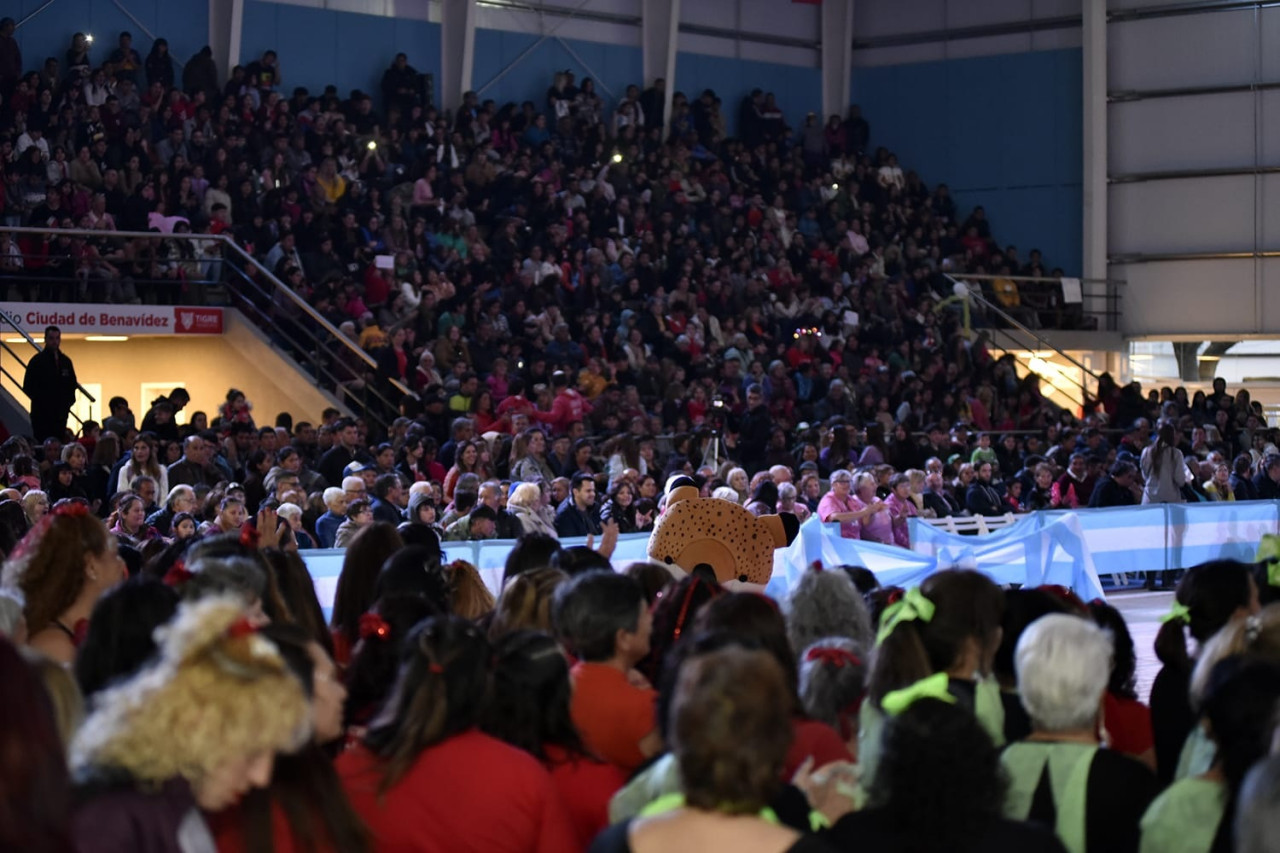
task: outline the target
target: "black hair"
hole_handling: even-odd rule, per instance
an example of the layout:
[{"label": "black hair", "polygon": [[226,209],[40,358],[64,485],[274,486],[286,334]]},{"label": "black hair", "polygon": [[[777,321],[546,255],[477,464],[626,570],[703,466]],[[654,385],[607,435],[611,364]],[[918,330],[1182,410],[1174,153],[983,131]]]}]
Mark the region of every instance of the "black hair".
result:
[{"label": "black hair", "polygon": [[1026,629],[1034,622],[1045,615],[1065,613],[1070,609],[1061,598],[1042,588],[1022,588],[1005,592],[1005,606],[1001,622],[1002,638],[994,658],[993,671],[1006,685],[1016,684],[1015,653],[1017,643]]},{"label": "black hair", "polygon": [[523,630],[507,634],[497,641],[494,650],[494,680],[492,700],[486,710],[482,726],[486,732],[534,756],[544,763],[552,760],[545,747],[554,746],[563,749],[572,757],[586,757],[588,753],[574,724],[570,712],[572,692],[568,663],[558,643],[548,635],[539,631]]},{"label": "black hair", "polygon": [[410,546],[395,552],[383,564],[377,576],[374,588],[375,599],[404,594],[420,595],[430,601],[438,613],[449,613],[449,589],[438,556],[432,554],[429,549],[418,546]]},{"label": "black hair", "polygon": [[643,602],[643,593],[638,583],[631,578],[611,571],[591,571],[571,579],[556,590],[552,605],[552,622],[560,638],[575,656],[586,662],[607,661],[615,655],[618,630],[633,632],[637,630],[640,606]]},{"label": "black hair", "polygon": [[397,530],[406,546],[412,546],[421,548],[430,553],[433,560],[438,563],[443,562],[443,553],[441,546],[439,534],[427,524],[414,521],[406,521],[397,526]]},{"label": "black hair", "polygon": [[1228,801],[1213,849],[1233,849],[1233,819],[1238,795],[1250,768],[1269,753],[1274,712],[1280,696],[1280,666],[1270,662],[1233,657],[1218,662],[1211,671],[1201,707],[1204,717],[1208,720],[1217,749],[1215,762],[1224,776],[1228,793]]},{"label": "black hair", "polygon": [[904,843],[901,849],[915,851],[974,850],[976,841],[1001,818],[1007,784],[1001,770],[998,750],[975,716],[964,707],[928,697],[912,704],[905,712],[887,721],[884,734],[883,751],[870,792],[870,807],[884,818]]},{"label": "black hair", "polygon": [[636,667],[655,685],[662,682],[669,655],[682,639],[693,635],[692,625],[697,615],[705,605],[724,591],[714,579],[709,579],[700,574],[688,576],[669,586],[653,607],[653,624],[650,642],[650,652]]},{"label": "black hair", "polygon": [[767,651],[776,659],[782,670],[791,695],[790,700],[793,710],[798,713],[801,708],[798,691],[798,661],[787,634],[785,620],[776,602],[764,595],[744,592],[734,592],[717,596],[702,608],[694,620],[692,628],[698,633],[726,633],[750,639],[755,647]]},{"label": "black hair", "polygon": [[562,570],[571,577],[594,571],[601,570],[612,571],[612,565],[610,561],[598,552],[585,546],[574,546],[559,550],[552,555],[550,567]]},{"label": "black hair", "polygon": [[387,701],[365,737],[365,745],[385,763],[380,788],[383,794],[402,779],[423,751],[448,738],[478,725],[490,692],[490,645],[482,632],[472,623],[459,617],[438,616],[427,619],[413,628],[401,646],[399,675]]},{"label": "black hair", "polygon": [[550,567],[561,548],[558,538],[545,534],[532,533],[521,536],[508,554],[505,562],[502,583],[504,587],[514,576],[530,571]]},{"label": "black hair", "polygon": [[[1216,560],[1197,565],[1187,570],[1175,592],[1175,600],[1186,607],[1191,615],[1186,627],[1197,642],[1203,644],[1227,623],[1238,610],[1249,606],[1253,588],[1250,582],[1251,573],[1249,565],[1233,560]],[[1162,664],[1190,675],[1192,662],[1187,650],[1183,621],[1171,618],[1161,626],[1155,639],[1155,651]]]},{"label": "black hair", "polygon": [[1124,618],[1116,608],[1097,598],[1088,604],[1089,613],[1094,622],[1111,634],[1113,642],[1113,652],[1108,690],[1113,695],[1121,699],[1137,700],[1136,683],[1136,653],[1134,641]]},{"label": "black hair", "polygon": [[[371,834],[346,797],[342,784],[330,760],[318,744],[308,743],[296,752],[276,756],[270,783],[266,788],[255,788],[245,795],[240,811],[246,850],[273,850],[276,805],[282,811],[299,848],[312,850],[324,847],[362,853],[371,847]],[[304,629],[292,624],[271,624],[261,629],[262,636],[273,643],[291,672],[298,678],[309,696],[314,692],[315,664],[307,647],[314,640]]]},{"label": "black hair", "polygon": [[84,697],[90,697],[117,681],[128,677],[136,672],[153,657],[157,649],[153,634],[156,628],[167,623],[175,615],[178,605],[178,595],[173,589],[157,581],[141,577],[133,577],[101,598],[94,607],[85,641],[76,655],[74,673]]},{"label": "black hair", "polygon": [[354,649],[346,674],[347,698],[344,708],[344,716],[348,724],[364,724],[378,711],[394,682],[399,662],[399,649],[404,639],[415,625],[432,616],[439,615],[437,608],[423,596],[402,594],[388,596],[377,601],[370,610],[388,625],[385,636],[376,633],[361,639]]}]

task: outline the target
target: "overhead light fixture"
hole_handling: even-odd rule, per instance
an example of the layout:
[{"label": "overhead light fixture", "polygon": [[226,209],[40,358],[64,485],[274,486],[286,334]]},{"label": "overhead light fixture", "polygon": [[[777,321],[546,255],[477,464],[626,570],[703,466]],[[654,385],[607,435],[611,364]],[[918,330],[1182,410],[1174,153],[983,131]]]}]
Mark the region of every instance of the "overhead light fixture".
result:
[{"label": "overhead light fixture", "polygon": [[[15,343],[19,344],[28,342],[28,339],[20,336],[3,337],[3,343]],[[43,337],[35,337],[31,340],[36,344],[43,344]]]},{"label": "overhead light fixture", "polygon": [[1221,360],[1221,355],[1198,355],[1197,358],[1200,361],[1212,362]]},{"label": "overhead light fixture", "polygon": [[123,342],[129,340],[129,336],[107,335],[88,335],[83,339],[89,342]]}]

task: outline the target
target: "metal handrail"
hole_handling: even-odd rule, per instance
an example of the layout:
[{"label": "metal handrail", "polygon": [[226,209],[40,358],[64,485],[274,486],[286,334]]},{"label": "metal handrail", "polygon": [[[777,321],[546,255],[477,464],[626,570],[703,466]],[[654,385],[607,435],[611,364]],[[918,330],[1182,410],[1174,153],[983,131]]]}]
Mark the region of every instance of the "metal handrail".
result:
[{"label": "metal handrail", "polygon": [[[24,360],[8,343],[0,339],[0,349],[9,354],[23,369],[25,374],[29,362]],[[16,378],[5,368],[0,365],[0,374],[8,378],[18,391],[23,391],[23,381]],[[33,347],[40,351],[38,346],[24,330],[11,323],[9,324],[24,336]],[[95,398],[77,381],[76,387],[78,391],[88,398],[91,403],[97,402]],[[84,421],[73,411],[68,411],[69,416],[83,427]]]},{"label": "metal handrail", "polygon": [[[0,231],[17,234],[82,236],[91,238],[116,237],[127,239],[174,239],[190,241],[215,241],[226,247],[256,269],[315,323],[334,337],[368,366],[376,369],[378,363],[357,344],[340,331],[303,298],[286,285],[261,263],[226,234],[160,234],[152,232],[140,232],[76,229],[46,229],[26,227],[0,227]],[[403,394],[411,394],[410,389],[394,378],[391,385]]]},{"label": "metal handrail", "polygon": [[[0,319],[20,334],[38,353],[43,352],[43,347],[35,341],[33,337],[23,328],[12,321],[12,319],[0,311]],[[77,380],[75,388],[92,403],[97,403],[96,398]],[[0,342],[1,346],[13,356],[25,369],[27,365],[8,345]]]},{"label": "metal handrail", "polygon": [[[1044,348],[1052,351],[1080,370],[1087,376],[1096,382],[1101,378],[1076,359],[1064,351],[1053,345],[1035,331],[1027,327],[996,305],[988,300],[980,293],[966,285],[966,290],[968,297],[980,306],[989,311],[1023,333],[1030,336]],[[944,277],[954,284],[966,284],[963,280],[944,273]]]}]

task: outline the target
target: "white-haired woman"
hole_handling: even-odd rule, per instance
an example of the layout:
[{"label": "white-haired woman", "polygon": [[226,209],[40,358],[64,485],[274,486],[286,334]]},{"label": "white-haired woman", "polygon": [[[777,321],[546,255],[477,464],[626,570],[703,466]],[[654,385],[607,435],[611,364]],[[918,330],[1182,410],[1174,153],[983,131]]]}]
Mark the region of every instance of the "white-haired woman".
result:
[{"label": "white-haired woman", "polygon": [[542,534],[558,538],[554,525],[548,523],[539,510],[542,499],[542,489],[538,483],[526,482],[516,486],[508,500],[508,511],[520,521],[524,534]]},{"label": "white-haired woman", "polygon": [[305,528],[303,524],[303,511],[298,505],[286,502],[278,506],[277,513],[280,520],[288,523],[298,549],[312,549],[316,547],[316,543],[309,532]]},{"label": "white-haired woman", "polygon": [[810,508],[798,500],[799,496],[795,484],[786,481],[778,486],[778,500],[777,509],[779,513],[785,512],[794,514],[801,523],[807,520],[811,514]]},{"label": "white-haired woman", "polygon": [[1054,829],[1069,853],[1108,850],[1137,850],[1141,818],[1159,789],[1152,772],[1133,758],[1102,748],[1098,734],[1102,729],[1102,705],[1111,669],[1112,639],[1100,626],[1075,616],[1056,614],[1042,617],[1025,630],[1016,647],[1015,663],[1021,700],[1032,722],[1032,735],[1006,749],[1001,760],[1010,781],[1005,816],[1044,824]]},{"label": "white-haired woman", "polygon": [[[862,528],[872,516],[887,511],[887,506],[874,496],[875,481],[873,476],[866,473],[862,474],[864,488],[869,478],[872,496],[869,502],[865,502],[854,494],[855,476],[847,470],[837,470],[830,476],[830,490],[818,504],[817,514],[824,523],[839,522],[842,538],[862,539]],[[886,524],[892,526],[886,514]]]}]

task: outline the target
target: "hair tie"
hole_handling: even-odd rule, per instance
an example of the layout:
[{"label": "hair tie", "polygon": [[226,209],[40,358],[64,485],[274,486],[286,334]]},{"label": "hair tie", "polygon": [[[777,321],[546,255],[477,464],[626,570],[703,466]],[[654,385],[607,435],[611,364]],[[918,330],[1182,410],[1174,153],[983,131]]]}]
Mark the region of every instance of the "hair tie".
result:
[{"label": "hair tie", "polygon": [[810,568],[815,572],[819,573],[823,571],[823,565],[821,560],[816,560],[811,563]]},{"label": "hair tie", "polygon": [[438,675],[443,675],[445,671],[444,666],[436,662],[431,662],[428,666],[428,671],[433,674]]},{"label": "hair tie", "polygon": [[372,612],[366,612],[359,617],[358,630],[360,638],[367,639],[372,637],[381,640],[387,640],[392,634],[391,626],[380,615]]},{"label": "hair tie", "polygon": [[257,629],[250,623],[246,617],[242,616],[230,625],[225,633],[229,638],[236,639],[251,635],[256,633]]},{"label": "hair tie", "polygon": [[258,529],[245,522],[240,529],[239,544],[244,547],[251,549],[257,549],[260,541],[261,533]]},{"label": "hair tie", "polygon": [[1267,572],[1267,582],[1268,586],[1276,587],[1280,587],[1280,561],[1276,560],[1268,561]]},{"label": "hair tie", "polygon": [[178,559],[170,568],[164,576],[162,582],[166,585],[172,587],[178,587],[190,580],[195,574],[187,569],[183,560]]},{"label": "hair tie", "polygon": [[1255,614],[1250,616],[1246,619],[1245,634],[1246,645],[1251,645],[1257,640],[1262,628],[1262,620],[1260,614]]},{"label": "hair tie", "polygon": [[912,704],[923,699],[933,699],[955,705],[956,699],[949,692],[949,677],[946,672],[939,672],[904,688],[887,693],[881,700],[881,707],[889,716],[898,716],[907,710]]},{"label": "hair tie", "polygon": [[930,622],[936,610],[935,604],[922,593],[919,587],[913,587],[906,590],[901,600],[887,607],[882,615],[881,626],[876,639],[876,644],[880,645],[890,636],[897,625],[903,622],[915,621]]},{"label": "hair tie", "polygon": [[1190,625],[1191,613],[1189,607],[1175,600],[1172,604],[1169,612],[1160,618],[1161,624],[1176,621],[1184,625]]},{"label": "hair tie", "polygon": [[854,654],[844,649],[835,647],[815,647],[808,650],[805,655],[805,661],[820,661],[825,665],[831,665],[842,669],[846,664],[856,667],[862,665],[862,660]]}]

